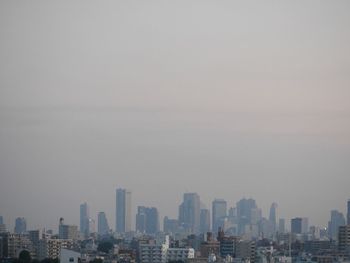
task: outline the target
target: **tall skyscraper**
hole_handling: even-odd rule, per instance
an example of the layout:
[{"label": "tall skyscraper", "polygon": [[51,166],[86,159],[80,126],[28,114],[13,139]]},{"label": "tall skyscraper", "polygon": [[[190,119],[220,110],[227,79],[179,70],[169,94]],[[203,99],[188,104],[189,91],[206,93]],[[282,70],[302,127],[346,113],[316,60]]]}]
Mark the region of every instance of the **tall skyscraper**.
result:
[{"label": "tall skyscraper", "polygon": [[116,232],[121,233],[127,232],[131,231],[131,192],[125,189],[117,189],[116,192]]},{"label": "tall skyscraper", "polygon": [[272,203],[270,210],[269,219],[271,226],[273,234],[277,231],[277,203]]},{"label": "tall skyscraper", "polygon": [[159,216],[157,208],[153,207],[150,207],[138,206],[138,212],[136,216],[136,230],[139,232],[149,234],[155,234],[160,231],[159,230]]},{"label": "tall skyscraper", "polygon": [[215,199],[212,203],[212,223],[213,225],[212,230],[215,234],[217,232],[219,227],[223,228],[223,226],[224,220],[227,215],[227,203],[225,200],[221,199]]},{"label": "tall skyscraper", "polygon": [[1,215],[0,217],[0,224],[4,224],[3,221],[3,217]]},{"label": "tall skyscraper", "polygon": [[198,194],[196,193],[185,193],[183,197],[183,201],[181,205],[179,207],[179,223],[192,233],[199,233],[200,231],[200,198]]},{"label": "tall skyscraper", "polygon": [[14,232],[18,234],[21,234],[26,232],[27,231],[26,228],[26,221],[24,217],[18,217],[17,219],[16,217],[15,224],[15,228]]},{"label": "tall skyscraper", "polygon": [[210,231],[210,211],[207,209],[201,209],[200,212],[200,233],[206,234],[206,233]]},{"label": "tall skyscraper", "polygon": [[281,218],[279,219],[278,232],[283,234],[284,232],[285,234],[285,219]]},{"label": "tall skyscraper", "polygon": [[350,198],[347,203],[347,224],[350,225]]},{"label": "tall skyscraper", "polygon": [[302,218],[299,217],[291,219],[291,232],[295,234],[304,234],[308,233],[308,218]]},{"label": "tall skyscraper", "polygon": [[99,212],[98,215],[98,234],[100,235],[104,235],[109,233],[109,227],[107,218],[105,212]]},{"label": "tall skyscraper", "polygon": [[331,213],[331,217],[328,228],[329,230],[329,238],[336,240],[338,239],[338,234],[339,228],[340,226],[344,226],[346,224],[344,215],[340,212],[336,210],[332,210]]},{"label": "tall skyscraper", "polygon": [[86,236],[90,235],[89,234],[89,208],[87,203],[86,202],[80,205],[80,232]]},{"label": "tall skyscraper", "polygon": [[[255,210],[258,208],[254,199],[248,199],[244,198],[242,199],[236,203],[237,214],[238,226],[238,234],[243,234],[246,226],[252,224],[252,215],[256,215],[258,210]],[[254,220],[257,218],[253,218]]]}]

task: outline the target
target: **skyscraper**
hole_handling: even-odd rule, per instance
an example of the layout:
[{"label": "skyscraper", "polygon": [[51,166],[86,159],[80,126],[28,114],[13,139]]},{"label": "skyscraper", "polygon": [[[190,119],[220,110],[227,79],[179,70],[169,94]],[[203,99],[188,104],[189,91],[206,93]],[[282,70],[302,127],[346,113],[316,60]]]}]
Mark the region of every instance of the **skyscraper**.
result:
[{"label": "skyscraper", "polygon": [[227,203],[225,200],[221,199],[215,199],[212,203],[212,223],[213,225],[212,230],[213,232],[217,232],[219,227],[223,227],[224,220],[227,215]]},{"label": "skyscraper", "polygon": [[284,232],[285,234],[285,219],[281,218],[279,219],[278,232],[283,234]]},{"label": "skyscraper", "polygon": [[15,224],[15,228],[14,232],[18,234],[22,234],[22,233],[26,232],[26,221],[24,217],[18,217],[17,219],[16,217]]},{"label": "skyscraper", "polygon": [[109,227],[107,218],[105,212],[99,212],[98,215],[98,234],[100,235],[104,235],[108,233],[109,231]]},{"label": "skyscraper", "polygon": [[338,239],[338,231],[340,226],[344,226],[345,224],[345,219],[344,215],[340,212],[336,210],[332,210],[331,213],[331,217],[328,228],[329,230],[329,238],[336,240]]},{"label": "skyscraper", "polygon": [[4,217],[0,216],[0,224],[3,224],[3,218]]},{"label": "skyscraper", "polygon": [[210,213],[208,209],[201,209],[200,212],[200,233],[206,234],[206,233],[210,231]]},{"label": "skyscraper", "polygon": [[347,203],[347,224],[350,225],[350,198]]},{"label": "skyscraper", "polygon": [[271,226],[273,234],[276,232],[277,228],[276,229],[277,223],[277,203],[272,203],[270,210],[269,219]]},{"label": "skyscraper", "polygon": [[80,205],[80,232],[86,236],[90,235],[89,234],[89,208],[87,203],[86,202]]},{"label": "skyscraper", "polygon": [[199,233],[200,227],[200,198],[198,194],[196,193],[185,193],[183,197],[183,201],[181,205],[179,207],[179,223],[185,227],[186,229],[192,233]]},{"label": "skyscraper", "polygon": [[[252,214],[254,214],[255,215],[258,210],[254,210],[258,208],[254,199],[250,199],[242,198],[236,205],[237,210],[238,226],[238,234],[243,234],[245,230],[245,226],[251,224],[252,224]],[[252,213],[253,209],[254,211],[253,213]]]},{"label": "skyscraper", "polygon": [[125,189],[117,189],[116,192],[116,232],[121,233],[127,232],[131,231],[131,192]]},{"label": "skyscraper", "polygon": [[153,207],[138,206],[138,212],[136,216],[136,229],[138,232],[150,234],[154,234],[158,232],[159,230],[159,217],[157,208]]},{"label": "skyscraper", "polygon": [[302,218],[299,217],[291,219],[291,232],[295,234],[306,234],[308,231],[308,218]]}]

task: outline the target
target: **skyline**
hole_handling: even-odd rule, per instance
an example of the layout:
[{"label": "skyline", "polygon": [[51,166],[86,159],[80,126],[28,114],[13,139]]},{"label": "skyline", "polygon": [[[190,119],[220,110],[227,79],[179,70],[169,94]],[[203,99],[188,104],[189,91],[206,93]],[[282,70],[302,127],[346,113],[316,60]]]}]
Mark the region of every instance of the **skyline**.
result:
[{"label": "skyline", "polygon": [[[324,225],[318,225],[312,221],[308,215],[293,215],[289,218],[281,215],[278,203],[274,201],[267,212],[259,205],[259,201],[251,197],[243,197],[232,203],[222,198],[214,198],[209,205],[208,205],[200,200],[200,208],[197,215],[200,215],[201,210],[209,210],[210,219],[210,227],[214,227],[213,222],[214,222],[213,205],[220,203],[225,202],[226,212],[226,217],[228,217],[231,208],[237,209],[237,204],[243,200],[253,200],[256,204],[256,208],[261,211],[261,217],[271,221],[271,213],[274,213],[272,220],[275,218],[277,223],[281,218],[286,222],[284,226],[287,232],[291,230],[291,220],[297,218],[308,218],[308,226],[314,226],[322,228],[328,228],[329,221],[333,216],[333,212],[340,212],[343,216],[346,223],[347,217],[350,211],[348,207],[350,204],[350,197],[345,203],[343,207],[344,210],[335,208],[329,209],[329,217]],[[58,230],[62,217],[68,225],[74,225],[80,227],[80,232],[84,234],[88,230],[85,230],[86,226],[86,220],[91,218],[94,222],[96,231],[97,231],[97,225],[99,214],[103,214],[107,221],[113,220],[117,223],[117,213],[125,213],[121,211],[117,212],[118,203],[116,199],[115,202],[115,209],[111,214],[115,214],[115,217],[109,215],[109,212],[98,210],[95,212],[91,213],[89,202],[85,201],[79,205],[78,217],[78,221],[76,222],[67,221],[64,216],[58,216],[59,221],[50,223],[51,227],[36,224],[28,224],[28,218],[24,215],[15,218],[11,221],[8,216],[1,214],[0,215],[7,229],[11,231],[15,228],[15,221],[18,219],[25,219],[26,227],[27,230],[43,229],[50,229],[54,231]],[[129,224],[128,228],[131,232],[136,230],[137,214],[139,211],[139,206],[141,209],[148,208],[154,208],[157,210],[159,222],[159,226],[162,231],[163,228],[163,221],[164,217],[168,217],[168,219],[185,220],[184,218],[180,216],[178,209],[184,203],[174,204],[178,213],[174,216],[170,216],[159,211],[159,208],[153,205],[135,204],[131,202],[131,210],[130,220],[124,224]],[[122,191],[128,193],[128,199],[132,198],[132,191],[129,189],[117,188],[114,192]],[[200,194],[193,192],[187,192],[182,195],[183,197],[194,194],[201,198]],[[116,231],[116,225],[110,228],[110,229],[117,232],[129,232],[127,231]],[[272,229],[278,229],[275,224]],[[86,217],[86,210],[88,218]],[[272,206],[274,210],[272,211]]]},{"label": "skyline", "polygon": [[99,211],[105,211],[110,225],[114,228],[115,188],[124,187],[133,191],[132,214],[136,213],[136,205],[156,206],[161,216],[177,217],[177,207],[182,201],[182,193],[196,192],[211,211],[211,200],[223,197],[230,207],[242,197],[254,197],[266,218],[272,202],[277,202],[281,216],[287,219],[296,216],[308,216],[311,224],[326,225],[332,208],[345,213],[344,203],[350,196],[350,51],[350,1],[267,1],[204,2],[180,1],[167,2],[147,1],[138,3],[131,1],[82,2],[0,1],[0,214],[11,224],[16,217],[26,216],[29,228],[44,225],[54,228],[61,216],[68,223],[79,224],[79,204],[87,202],[95,219]]}]

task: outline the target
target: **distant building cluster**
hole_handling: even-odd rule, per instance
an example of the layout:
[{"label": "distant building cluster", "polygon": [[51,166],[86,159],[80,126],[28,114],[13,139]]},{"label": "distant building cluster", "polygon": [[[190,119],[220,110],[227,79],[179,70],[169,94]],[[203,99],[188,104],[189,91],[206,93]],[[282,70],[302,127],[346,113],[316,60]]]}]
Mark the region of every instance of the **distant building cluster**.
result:
[{"label": "distant building cluster", "polygon": [[86,202],[80,205],[80,226],[66,224],[64,218],[58,219],[58,232],[43,229],[35,230],[28,230],[26,219],[22,217],[15,218],[15,226],[12,232],[6,227],[3,217],[0,215],[0,262],[14,262],[18,259],[25,263],[22,258],[26,252],[31,259],[47,263],[48,259],[60,259],[62,263],[102,262],[169,263],[203,263],[207,262],[240,263],[268,263],[317,262],[321,263],[350,261],[350,199],[347,203],[347,212],[346,217],[338,210],[330,210],[330,219],[326,227],[310,225],[307,217],[295,217],[290,219],[290,228],[286,224],[286,219],[279,217],[277,203],[272,203],[267,217],[265,217],[254,199],[241,199],[233,206],[229,206],[225,199],[214,199],[209,210],[201,201],[200,196],[196,193],[184,193],[182,202],[178,205],[178,218],[164,217],[161,225],[158,208],[141,205],[137,207],[134,227],[132,227],[132,192],[125,189],[117,189],[115,203],[115,226],[114,231],[110,228],[105,211],[97,214],[97,229],[95,225],[95,220],[91,217],[89,206]]}]

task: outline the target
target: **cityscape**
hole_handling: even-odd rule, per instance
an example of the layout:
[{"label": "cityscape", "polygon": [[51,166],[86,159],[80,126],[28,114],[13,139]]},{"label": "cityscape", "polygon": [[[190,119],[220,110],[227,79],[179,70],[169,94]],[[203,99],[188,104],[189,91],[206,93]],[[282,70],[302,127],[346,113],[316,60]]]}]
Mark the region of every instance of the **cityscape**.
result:
[{"label": "cityscape", "polygon": [[0,263],[350,263],[350,0],[233,0],[223,1],[201,0],[82,0],[0,0]]},{"label": "cityscape", "polygon": [[135,221],[135,227],[131,225],[133,213],[132,208],[132,191],[118,187],[115,198],[115,220],[114,229],[108,221],[105,212],[99,212],[96,220],[90,213],[89,205],[85,202],[81,204],[79,212],[80,220],[79,226],[67,223],[62,216],[58,222],[58,232],[46,228],[36,229],[27,229],[26,218],[22,217],[16,218],[13,231],[7,228],[2,216],[0,216],[0,258],[5,262],[18,257],[23,261],[28,261],[28,258],[42,262],[49,260],[61,259],[61,261],[77,262],[134,262],[145,263],[184,262],[223,262],[227,263],[236,262],[279,262],[286,263],[298,261],[337,262],[342,262],[350,257],[350,199],[343,204],[347,211],[345,217],[342,212],[335,210],[330,210],[330,218],[327,226],[321,226],[309,225],[308,217],[295,217],[287,221],[279,216],[277,203],[272,203],[267,217],[263,217],[262,211],[257,205],[255,200],[243,198],[237,202],[235,207],[228,207],[226,199],[214,199],[209,210],[201,201],[198,193],[184,193],[182,202],[178,208],[178,218],[170,218],[166,216],[162,219],[163,223],[161,228],[159,213],[156,207],[137,206]]}]

